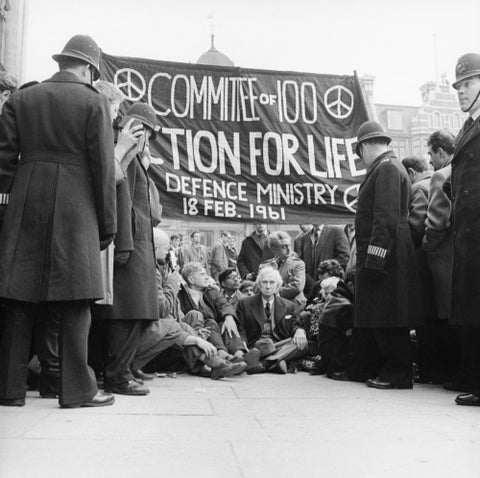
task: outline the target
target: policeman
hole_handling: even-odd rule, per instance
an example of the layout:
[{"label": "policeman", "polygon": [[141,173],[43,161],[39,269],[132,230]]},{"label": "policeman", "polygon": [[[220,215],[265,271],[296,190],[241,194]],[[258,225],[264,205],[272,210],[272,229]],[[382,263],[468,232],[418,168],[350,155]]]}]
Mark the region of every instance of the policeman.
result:
[{"label": "policeman", "polygon": [[453,250],[452,303],[451,318],[452,324],[459,326],[462,339],[462,355],[461,388],[471,393],[463,394],[456,397],[456,403],[460,405],[480,406],[480,317],[478,313],[480,306],[480,296],[478,292],[480,285],[480,146],[480,54],[469,53],[460,57],[456,66],[456,80],[452,85],[457,91],[460,108],[469,116],[456,138],[452,166],[451,182],[453,209]]},{"label": "policeman", "polygon": [[65,46],[62,52],[52,57],[58,62],[60,71],[44,82],[18,91],[4,104],[0,126],[0,195],[6,206],[5,218],[0,237],[0,297],[7,300],[5,328],[0,347],[0,405],[21,406],[25,405],[27,366],[34,318],[50,317],[40,335],[39,359],[48,362],[57,344],[51,328],[58,316],[60,325],[59,338],[60,369],[48,376],[63,408],[112,405],[114,397],[98,392],[93,372],[87,365],[87,341],[90,324],[90,302],[103,297],[102,274],[100,264],[100,249],[108,246],[116,232],[116,208],[113,137],[107,101],[90,85],[99,75],[100,49],[91,37],[76,34]]},{"label": "policeman", "polygon": [[407,173],[388,146],[391,140],[380,125],[372,120],[359,126],[356,152],[365,162],[367,173],[359,191],[355,223],[357,250],[355,307],[356,349],[361,352],[356,358],[355,373],[350,373],[350,379],[361,380],[367,379],[367,386],[380,389],[401,388],[412,388],[412,364],[410,352],[410,327],[414,326],[421,320],[421,316],[415,255],[408,219],[410,192],[410,183]]}]

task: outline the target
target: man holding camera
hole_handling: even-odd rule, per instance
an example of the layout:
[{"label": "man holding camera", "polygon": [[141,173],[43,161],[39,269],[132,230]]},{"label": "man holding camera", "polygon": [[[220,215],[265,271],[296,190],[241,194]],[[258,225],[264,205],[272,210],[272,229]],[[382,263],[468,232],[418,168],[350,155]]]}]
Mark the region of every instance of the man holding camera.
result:
[{"label": "man holding camera", "polygon": [[150,181],[147,172],[149,155],[148,144],[150,138],[154,138],[158,127],[155,112],[148,104],[136,103],[126,112],[126,121],[133,119],[139,122],[144,128],[143,134],[139,137],[139,142],[144,146],[139,148],[140,153],[132,160],[125,172],[126,180],[117,187],[117,199],[118,231],[115,241],[114,274],[113,283],[113,306],[102,306],[101,316],[109,321],[106,325],[107,345],[105,364],[105,390],[115,393],[130,395],[147,395],[149,390],[136,380],[133,374],[132,365],[142,332],[154,321],[158,320],[158,304],[155,277],[155,257],[152,233],[152,216],[149,191]]}]

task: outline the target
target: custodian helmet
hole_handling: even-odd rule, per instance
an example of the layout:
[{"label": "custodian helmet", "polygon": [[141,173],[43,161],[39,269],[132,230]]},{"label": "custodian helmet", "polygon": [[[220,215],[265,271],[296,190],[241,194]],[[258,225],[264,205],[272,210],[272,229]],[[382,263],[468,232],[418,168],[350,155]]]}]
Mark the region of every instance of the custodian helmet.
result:
[{"label": "custodian helmet", "polygon": [[480,54],[474,53],[470,53],[463,55],[458,59],[455,71],[456,79],[452,86],[457,90],[459,83],[465,79],[476,76],[480,76]]},{"label": "custodian helmet", "polygon": [[375,138],[382,138],[386,140],[389,145],[391,141],[391,138],[385,132],[382,126],[378,123],[374,121],[367,121],[362,124],[359,128],[357,134],[357,139],[356,152],[359,156],[359,147],[361,143],[369,140]]},{"label": "custodian helmet", "polygon": [[126,113],[126,117],[130,117],[135,118],[142,122],[146,126],[152,130],[152,139],[155,139],[156,133],[158,131],[159,127],[156,116],[155,110],[149,105],[145,103],[139,102],[134,104],[130,107]]},{"label": "custodian helmet", "polygon": [[93,66],[94,80],[98,80],[100,76],[100,67],[99,65],[101,52],[97,44],[90,36],[84,35],[75,35],[66,44],[61,53],[52,56],[53,59],[58,62],[63,58],[76,58]]}]

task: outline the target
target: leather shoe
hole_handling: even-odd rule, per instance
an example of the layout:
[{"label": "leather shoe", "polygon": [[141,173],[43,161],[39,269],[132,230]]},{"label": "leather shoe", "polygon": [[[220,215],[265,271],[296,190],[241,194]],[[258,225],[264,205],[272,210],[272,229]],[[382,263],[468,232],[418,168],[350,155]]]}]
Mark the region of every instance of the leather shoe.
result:
[{"label": "leather shoe", "polygon": [[475,406],[480,406],[480,396],[473,394],[461,394],[463,395],[458,395],[455,400],[455,401],[458,405]]},{"label": "leather shoe", "polygon": [[129,382],[107,386],[106,391],[112,393],[126,395],[143,396],[149,394],[150,390],[146,387],[138,383],[134,380],[130,380]]},{"label": "leather shoe", "polygon": [[398,385],[392,384],[392,383],[380,378],[381,377],[378,377],[374,379],[368,379],[366,383],[367,386],[372,388],[381,389],[411,389],[413,388],[413,384],[403,385]]},{"label": "leather shoe", "polygon": [[258,363],[258,364],[252,367],[248,367],[246,371],[248,375],[252,374],[256,374],[265,373],[267,370],[265,366],[261,363]]},{"label": "leather shoe", "polygon": [[450,391],[461,392],[466,393],[470,393],[472,387],[468,387],[468,385],[464,383],[454,381],[444,382],[443,387],[444,389]]},{"label": "leather shoe", "polygon": [[141,370],[134,370],[133,372],[133,376],[137,379],[139,379],[143,381],[149,381],[154,379],[156,375],[152,374],[146,373]]},{"label": "leather shoe", "polygon": [[268,371],[274,373],[283,374],[287,374],[288,370],[287,365],[285,360],[281,360],[277,362],[276,362],[268,368]]},{"label": "leather shoe", "polygon": [[61,408],[73,408],[92,407],[96,407],[109,406],[114,404],[115,398],[110,394],[106,394],[100,391],[96,395],[89,400],[80,403],[72,404],[60,404]]},{"label": "leather shoe", "polygon": [[339,381],[348,381],[350,380],[349,377],[345,371],[337,371],[339,372],[334,372],[330,375],[328,377],[334,380]]},{"label": "leather shoe", "polygon": [[0,405],[7,406],[13,406],[20,407],[25,405],[25,399],[0,399]]},{"label": "leather shoe", "polygon": [[245,362],[235,363],[229,363],[225,362],[218,366],[212,368],[210,377],[213,381],[221,378],[228,377],[235,375],[238,375],[242,373],[247,369],[247,365]]}]

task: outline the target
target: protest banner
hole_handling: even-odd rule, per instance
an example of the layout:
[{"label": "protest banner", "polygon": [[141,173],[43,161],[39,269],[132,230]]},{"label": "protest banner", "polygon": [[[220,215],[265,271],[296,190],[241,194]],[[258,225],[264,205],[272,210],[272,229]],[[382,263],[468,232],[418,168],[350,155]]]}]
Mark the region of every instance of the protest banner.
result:
[{"label": "protest banner", "polygon": [[107,55],[103,53],[101,65],[102,78],[117,85],[128,98],[123,111],[133,102],[142,101],[151,105],[156,111],[161,127],[156,139],[151,145],[152,154],[156,158],[149,172],[160,192],[164,217],[172,219],[216,220],[242,222],[310,223],[314,221],[344,223],[352,220],[359,186],[366,172],[362,160],[355,154],[356,130],[368,117],[357,75],[346,76],[274,71],[170,62]]}]

